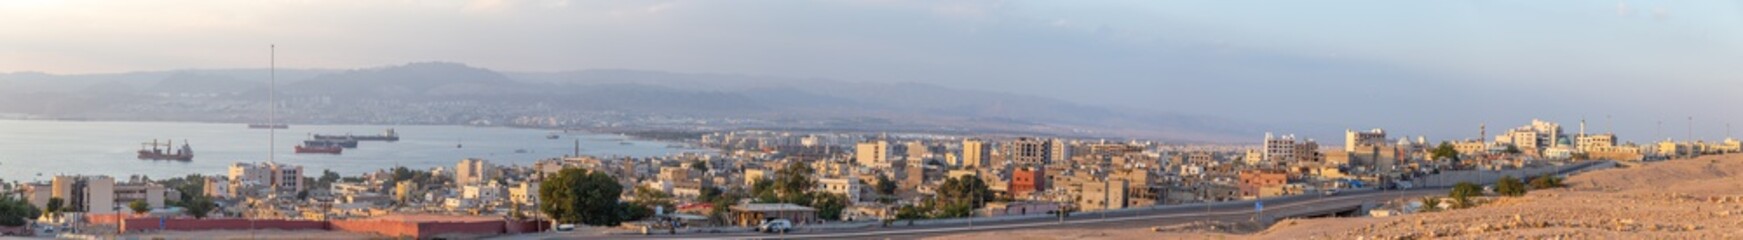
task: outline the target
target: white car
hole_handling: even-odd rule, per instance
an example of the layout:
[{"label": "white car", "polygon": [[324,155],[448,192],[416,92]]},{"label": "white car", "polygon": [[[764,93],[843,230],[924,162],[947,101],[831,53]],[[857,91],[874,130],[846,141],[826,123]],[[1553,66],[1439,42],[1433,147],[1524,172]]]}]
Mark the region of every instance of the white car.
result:
[{"label": "white car", "polygon": [[776,219],[774,220],[770,220],[756,227],[759,232],[772,233],[785,233],[791,231],[793,225],[789,220],[783,219]]},{"label": "white car", "polygon": [[556,226],[555,230],[559,232],[569,232],[574,230],[576,226],[573,224],[561,224],[557,226]]}]

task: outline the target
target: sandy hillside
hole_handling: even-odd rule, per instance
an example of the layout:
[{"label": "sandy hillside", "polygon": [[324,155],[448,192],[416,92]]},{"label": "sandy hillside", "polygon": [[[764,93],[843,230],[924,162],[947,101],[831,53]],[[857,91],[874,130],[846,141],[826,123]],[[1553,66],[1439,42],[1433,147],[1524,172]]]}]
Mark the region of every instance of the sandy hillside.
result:
[{"label": "sandy hillside", "polygon": [[1412,239],[1435,238],[1474,239],[1736,239],[1743,238],[1743,155],[1726,155],[1657,163],[1637,167],[1602,170],[1575,175],[1567,180],[1568,188],[1533,191],[1522,197],[1491,199],[1489,203],[1475,208],[1386,218],[1361,218],[1285,220],[1263,231],[1246,233],[1193,229],[1156,233],[1147,228],[1122,229],[1038,230],[964,234],[940,237],[936,239],[988,239],[1005,240],[1028,239]]}]

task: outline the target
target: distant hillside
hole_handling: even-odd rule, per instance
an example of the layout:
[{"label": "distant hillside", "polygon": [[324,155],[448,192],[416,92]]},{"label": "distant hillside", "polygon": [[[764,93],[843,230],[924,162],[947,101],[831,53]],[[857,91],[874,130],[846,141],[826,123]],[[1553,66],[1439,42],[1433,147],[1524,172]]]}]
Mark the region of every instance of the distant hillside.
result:
[{"label": "distant hillside", "polygon": [[326,74],[283,86],[279,90],[289,96],[329,96],[343,99],[354,98],[414,98],[460,96],[470,95],[479,96],[502,95],[525,93],[530,89],[525,86],[491,70],[475,68],[455,63],[429,62],[386,67],[355,70]]},{"label": "distant hillside", "polygon": [[[723,117],[791,121],[831,122],[826,125],[872,131],[887,127],[952,131],[1111,137],[1134,137],[1217,142],[1241,140],[1257,131],[1253,124],[1209,117],[1105,108],[1038,96],[952,88],[915,82],[882,83],[720,74],[694,74],[631,70],[595,70],[546,73],[503,73],[456,63],[428,62],[351,70],[279,70],[279,89],[282,98],[315,97],[340,102],[370,99],[403,102],[466,101],[499,106],[548,106],[553,110],[600,111],[706,117]],[[263,101],[266,88],[263,69],[235,69],[231,70],[192,70],[63,76],[31,73],[0,74],[0,84],[19,88],[0,89],[0,99],[0,112],[45,113],[114,112],[103,107],[134,102],[146,96],[166,93],[231,94],[224,101]],[[224,107],[231,114],[251,114],[259,109]],[[87,96],[80,92],[100,92],[107,95]]]}]

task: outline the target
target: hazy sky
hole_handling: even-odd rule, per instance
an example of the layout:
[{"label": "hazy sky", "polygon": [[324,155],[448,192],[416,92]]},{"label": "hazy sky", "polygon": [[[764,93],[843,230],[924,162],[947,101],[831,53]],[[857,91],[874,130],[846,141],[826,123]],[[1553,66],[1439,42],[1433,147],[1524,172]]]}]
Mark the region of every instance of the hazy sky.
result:
[{"label": "hazy sky", "polygon": [[1275,125],[1278,131],[1327,137],[1346,128],[1386,127],[1400,133],[1441,138],[1474,137],[1477,123],[1488,122],[1493,133],[1538,117],[1562,122],[1572,128],[1583,115],[1599,130],[1605,115],[1614,115],[1617,130],[1633,141],[1658,136],[1655,121],[1667,120],[1666,135],[1682,136],[1689,115],[1713,138],[1724,135],[1724,122],[1743,119],[1736,105],[1743,81],[1743,3],[1728,1],[831,1],[354,1],[104,1],[0,0],[0,71],[39,71],[64,74],[169,69],[263,67],[267,44],[278,43],[280,66],[298,68],[357,68],[425,61],[452,61],[506,71],[551,71],[606,68],[815,77],[855,81],[905,81],[1037,95],[1124,108],[1216,116]]}]

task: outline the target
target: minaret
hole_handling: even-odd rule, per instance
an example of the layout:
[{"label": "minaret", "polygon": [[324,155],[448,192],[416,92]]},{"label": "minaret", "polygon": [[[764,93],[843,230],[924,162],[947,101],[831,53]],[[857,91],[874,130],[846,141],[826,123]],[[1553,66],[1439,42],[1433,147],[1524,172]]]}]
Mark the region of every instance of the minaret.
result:
[{"label": "minaret", "polygon": [[1582,117],[1580,124],[1580,129],[1579,136],[1582,137],[1586,136],[1586,120]]},{"label": "minaret", "polygon": [[1480,131],[1479,135],[1478,142],[1486,142],[1486,123],[1480,123],[1480,128],[1479,126]]}]

